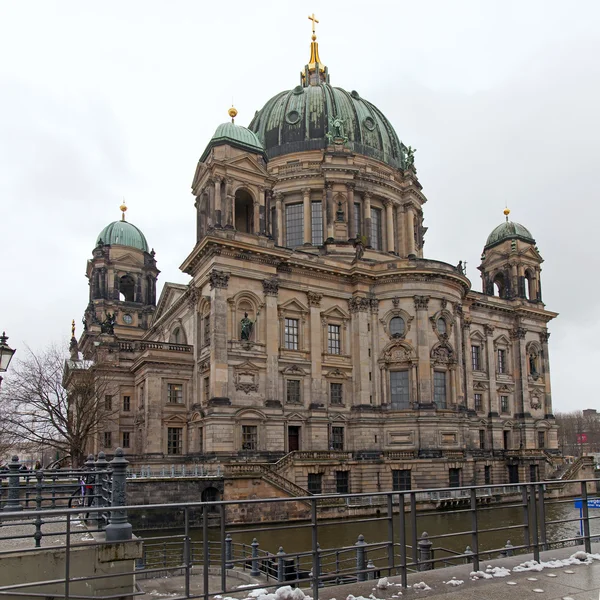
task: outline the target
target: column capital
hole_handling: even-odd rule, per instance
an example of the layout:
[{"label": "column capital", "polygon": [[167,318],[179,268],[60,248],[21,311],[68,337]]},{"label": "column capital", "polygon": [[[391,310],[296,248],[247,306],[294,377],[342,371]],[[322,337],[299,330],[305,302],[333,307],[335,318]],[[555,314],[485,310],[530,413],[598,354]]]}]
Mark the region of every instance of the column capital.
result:
[{"label": "column capital", "polygon": [[274,195],[276,202],[279,202],[283,201],[284,195],[282,192],[275,192]]},{"label": "column capital", "polygon": [[311,291],[307,291],[307,298],[309,307],[320,307],[321,299],[322,301],[323,294]]},{"label": "column capital", "polygon": [[368,311],[371,306],[371,302],[369,298],[363,297],[354,296],[350,298],[349,297],[348,302],[349,312],[353,314],[360,312],[364,312]]},{"label": "column capital", "polygon": [[428,309],[428,305],[430,298],[429,296],[414,296],[414,303],[416,311],[421,310],[426,310]]},{"label": "column capital", "polygon": [[262,281],[264,295],[277,296],[279,289],[279,282],[275,277],[270,279],[266,279]]},{"label": "column capital", "polygon": [[211,289],[219,288],[224,289],[228,288],[228,283],[230,276],[229,274],[219,270],[214,269],[214,270],[210,272],[209,277],[210,285]]},{"label": "column capital", "polygon": [[304,187],[303,189],[302,187],[302,192],[303,196],[310,196],[311,190],[311,188],[309,187]]},{"label": "column capital", "polygon": [[345,184],[348,191],[354,191],[356,187],[356,183],[354,182],[348,182]]},{"label": "column capital", "polygon": [[384,206],[387,208],[391,207],[393,206],[393,202],[392,200],[388,198],[384,198],[383,201]]},{"label": "column capital", "polygon": [[372,198],[372,193],[369,191],[365,190],[362,192],[363,194],[364,199],[369,200]]},{"label": "column capital", "polygon": [[527,331],[525,328],[521,327],[515,327],[511,332],[510,334],[512,339],[516,340],[517,339],[524,339]]},{"label": "column capital", "polygon": [[223,176],[216,174],[211,177],[211,181],[216,184],[222,182],[224,178],[223,177]]},{"label": "column capital", "polygon": [[549,331],[546,329],[541,332],[540,333],[540,339],[543,344],[547,344],[549,340],[550,335],[551,335]]},{"label": "column capital", "polygon": [[487,337],[488,336],[492,337],[495,329],[496,328],[492,325],[488,324],[484,324],[484,331]]}]

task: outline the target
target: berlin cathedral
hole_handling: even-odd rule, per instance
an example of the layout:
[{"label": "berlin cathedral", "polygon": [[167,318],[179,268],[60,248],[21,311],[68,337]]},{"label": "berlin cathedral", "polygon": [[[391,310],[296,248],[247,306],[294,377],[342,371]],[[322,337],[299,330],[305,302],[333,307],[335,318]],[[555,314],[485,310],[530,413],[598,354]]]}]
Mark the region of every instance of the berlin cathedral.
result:
[{"label": "berlin cathedral", "polygon": [[123,218],[101,229],[87,264],[89,295],[81,338],[72,340],[72,357],[101,365],[112,374],[114,389],[102,399],[114,416],[90,443],[90,451],[111,454],[121,446],[132,465],[220,465],[223,472],[263,479],[266,493],[302,494],[382,491],[530,481],[547,477],[557,453],[557,431],[552,408],[547,323],[558,315],[545,309],[540,276],[542,259],[531,231],[506,217],[481,244],[481,291],[475,291],[462,266],[424,258],[424,206],[427,200],[416,173],[414,149],[402,143],[384,113],[357,92],[331,86],[329,70],[320,59],[314,24],[309,60],[296,86],[273,96],[256,114],[247,128],[235,123],[236,109],[229,109],[230,120],[219,125],[200,157],[191,183],[197,235],[180,267],[189,277],[188,285],[165,282],[157,300],[159,246],[155,255],[141,230]]}]

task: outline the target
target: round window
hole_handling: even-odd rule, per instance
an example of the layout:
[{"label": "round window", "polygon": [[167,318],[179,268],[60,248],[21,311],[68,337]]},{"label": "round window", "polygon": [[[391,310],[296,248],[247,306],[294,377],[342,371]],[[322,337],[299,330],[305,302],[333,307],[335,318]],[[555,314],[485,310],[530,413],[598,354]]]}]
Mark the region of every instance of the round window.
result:
[{"label": "round window", "polygon": [[292,124],[292,125],[298,123],[300,119],[300,115],[298,111],[293,110],[289,112],[288,112],[286,116],[286,119],[287,123]]},{"label": "round window", "polygon": [[375,128],[375,121],[370,117],[366,117],[363,122],[364,126],[370,131],[373,131]]},{"label": "round window", "polygon": [[439,333],[442,334],[446,334],[447,330],[447,325],[445,319],[441,318],[440,317],[437,321],[437,328]]},{"label": "round window", "polygon": [[403,336],[405,332],[405,323],[402,317],[396,316],[398,317],[393,317],[390,321],[389,327],[391,336],[396,337]]}]

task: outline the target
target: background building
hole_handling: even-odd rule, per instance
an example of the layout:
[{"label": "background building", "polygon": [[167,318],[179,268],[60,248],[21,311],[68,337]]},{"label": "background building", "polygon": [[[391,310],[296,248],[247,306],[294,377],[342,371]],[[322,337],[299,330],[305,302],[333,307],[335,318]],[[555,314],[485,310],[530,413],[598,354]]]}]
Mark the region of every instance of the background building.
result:
[{"label": "background building", "polygon": [[[482,292],[473,291],[463,267],[424,258],[426,198],[416,175],[413,149],[403,144],[385,115],[356,92],[332,87],[313,33],[310,58],[296,87],[272,97],[245,128],[235,124],[236,109],[230,109],[231,122],[221,123],[200,158],[192,184],[197,224],[195,245],[180,267],[191,279],[188,285],[166,283],[156,304],[157,262],[141,231],[124,219],[108,225],[100,234],[87,269],[91,295],[78,348],[84,357],[109,366],[114,378],[114,394],[105,395],[107,412],[119,407],[119,416],[94,443],[94,450],[123,446],[133,462],[148,464],[217,460],[228,463],[266,462],[265,475],[285,490],[353,492],[529,480],[544,476],[557,452],[557,433],[552,412],[547,323],[556,316],[542,303],[541,257],[531,232],[506,218],[487,238],[481,259]],[[477,240],[480,232],[461,232]]]}]

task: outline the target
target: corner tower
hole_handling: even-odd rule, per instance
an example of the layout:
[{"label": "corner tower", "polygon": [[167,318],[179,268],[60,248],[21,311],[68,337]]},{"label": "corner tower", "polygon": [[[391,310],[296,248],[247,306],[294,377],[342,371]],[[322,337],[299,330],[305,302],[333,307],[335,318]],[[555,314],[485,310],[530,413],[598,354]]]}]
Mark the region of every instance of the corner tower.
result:
[{"label": "corner tower", "polygon": [[92,257],[87,264],[86,275],[89,281],[89,302],[83,318],[84,332],[82,348],[85,352],[85,340],[103,333],[114,335],[119,338],[130,339],[140,338],[149,326],[151,317],[156,305],[156,284],[159,271],[156,266],[154,249],[150,251],[145,237],[140,229],[125,220],[127,206],[123,203],[120,208],[122,212],[121,220],[110,223],[98,235]]}]

